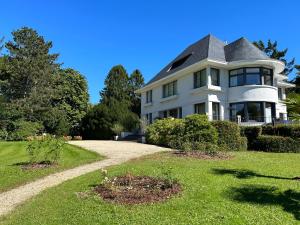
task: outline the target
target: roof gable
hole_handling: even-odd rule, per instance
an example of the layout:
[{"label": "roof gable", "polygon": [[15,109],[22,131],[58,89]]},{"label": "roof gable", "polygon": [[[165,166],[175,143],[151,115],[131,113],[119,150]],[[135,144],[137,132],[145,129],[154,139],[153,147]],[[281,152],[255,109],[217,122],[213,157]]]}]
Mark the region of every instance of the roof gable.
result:
[{"label": "roof gable", "polygon": [[260,50],[245,38],[241,38],[227,45],[222,41],[215,37],[209,34],[200,40],[189,46],[173,60],[146,84],[147,85],[164,78],[172,74],[198,62],[205,59],[209,59],[221,61],[225,62],[229,62],[243,60],[248,60],[267,59],[269,58],[265,53]]}]

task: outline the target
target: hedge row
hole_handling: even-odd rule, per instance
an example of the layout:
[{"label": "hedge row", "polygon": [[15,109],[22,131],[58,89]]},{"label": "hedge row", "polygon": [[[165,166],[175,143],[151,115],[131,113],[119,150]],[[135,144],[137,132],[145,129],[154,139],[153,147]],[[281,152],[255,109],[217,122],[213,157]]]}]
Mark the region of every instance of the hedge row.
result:
[{"label": "hedge row", "polygon": [[300,152],[300,143],[299,139],[294,139],[289,137],[277,136],[266,135],[262,135],[252,142],[253,150],[256,150],[270,152],[280,152],[278,153],[287,152],[285,153],[292,152]]},{"label": "hedge row", "polygon": [[279,125],[275,126],[265,126],[241,127],[241,135],[247,137],[248,143],[248,150],[254,150],[270,152],[300,152],[299,126],[293,125]]},{"label": "hedge row", "polygon": [[295,138],[300,138],[300,125],[279,125],[273,126],[267,125],[269,126],[263,126],[262,129],[262,134],[267,135],[272,135],[288,137]]},{"label": "hedge row", "polygon": [[206,149],[213,150],[211,149],[224,150],[247,150],[247,142],[246,138],[240,136],[240,130],[237,124],[226,121],[209,122],[206,115],[190,115],[182,119],[178,119],[168,118],[155,121],[153,124],[149,125],[146,131],[146,141],[151,144],[169,147],[181,150],[201,150]]}]

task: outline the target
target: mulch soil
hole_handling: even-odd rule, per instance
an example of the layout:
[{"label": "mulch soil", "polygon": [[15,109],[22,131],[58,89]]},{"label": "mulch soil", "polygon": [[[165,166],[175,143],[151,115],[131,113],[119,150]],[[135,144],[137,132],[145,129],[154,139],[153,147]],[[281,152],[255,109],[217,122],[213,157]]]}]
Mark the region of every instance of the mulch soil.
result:
[{"label": "mulch soil", "polygon": [[38,163],[24,163],[20,165],[23,170],[30,170],[43,169],[57,166],[57,164],[50,163],[46,162],[42,162]]},{"label": "mulch soil", "polygon": [[105,201],[122,204],[127,204],[131,205],[134,204],[151,203],[164,201],[181,192],[182,190],[180,184],[174,181],[171,184],[166,180],[154,177],[144,176],[134,176],[129,174],[124,176],[118,176],[112,179],[111,183],[99,185],[95,187],[94,191],[102,197]]}]

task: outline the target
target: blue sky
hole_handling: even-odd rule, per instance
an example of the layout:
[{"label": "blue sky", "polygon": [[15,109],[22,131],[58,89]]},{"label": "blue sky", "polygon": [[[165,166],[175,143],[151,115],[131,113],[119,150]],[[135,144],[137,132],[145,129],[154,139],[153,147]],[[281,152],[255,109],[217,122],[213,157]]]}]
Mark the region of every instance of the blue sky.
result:
[{"label": "blue sky", "polygon": [[237,1],[193,1],[161,0],[141,1],[129,0],[125,1],[109,0],[102,1],[92,0],[42,0],[2,0],[0,12],[0,37],[4,36],[7,41],[11,38],[10,32],[23,26],[28,26],[35,29],[48,40],[53,41],[54,46],[53,51],[60,54],[59,61],[64,63],[64,67],[71,67],[81,72],[88,79],[91,102],[95,103],[99,101],[99,92],[103,87],[104,80],[110,68],[115,65],[120,64],[124,65],[129,74],[136,68],[141,70],[147,82],[153,76],[188,45],[211,33],[222,40],[230,42],[243,36],[252,41],[260,39],[265,40],[270,39],[278,41],[280,48],[289,48],[288,57],[295,57],[300,65],[300,31],[299,27],[300,17],[300,2],[296,0],[292,1],[265,1],[261,0]]}]

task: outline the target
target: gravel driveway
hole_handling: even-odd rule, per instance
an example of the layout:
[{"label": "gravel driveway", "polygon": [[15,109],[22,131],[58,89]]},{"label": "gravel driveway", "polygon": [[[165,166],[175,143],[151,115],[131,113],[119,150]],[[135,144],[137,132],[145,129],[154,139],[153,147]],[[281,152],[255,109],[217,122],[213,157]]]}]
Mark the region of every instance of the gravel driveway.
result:
[{"label": "gravel driveway", "polygon": [[60,184],[66,181],[85,174],[105,167],[120,164],[131,159],[158,152],[164,151],[168,151],[168,149],[155,146],[130,142],[102,141],[71,141],[68,143],[82,147],[89,150],[94,151],[106,157],[104,160],[81,166],[50,175],[35,181],[0,194],[0,217],[10,212],[18,205],[36,195],[46,189]]}]

